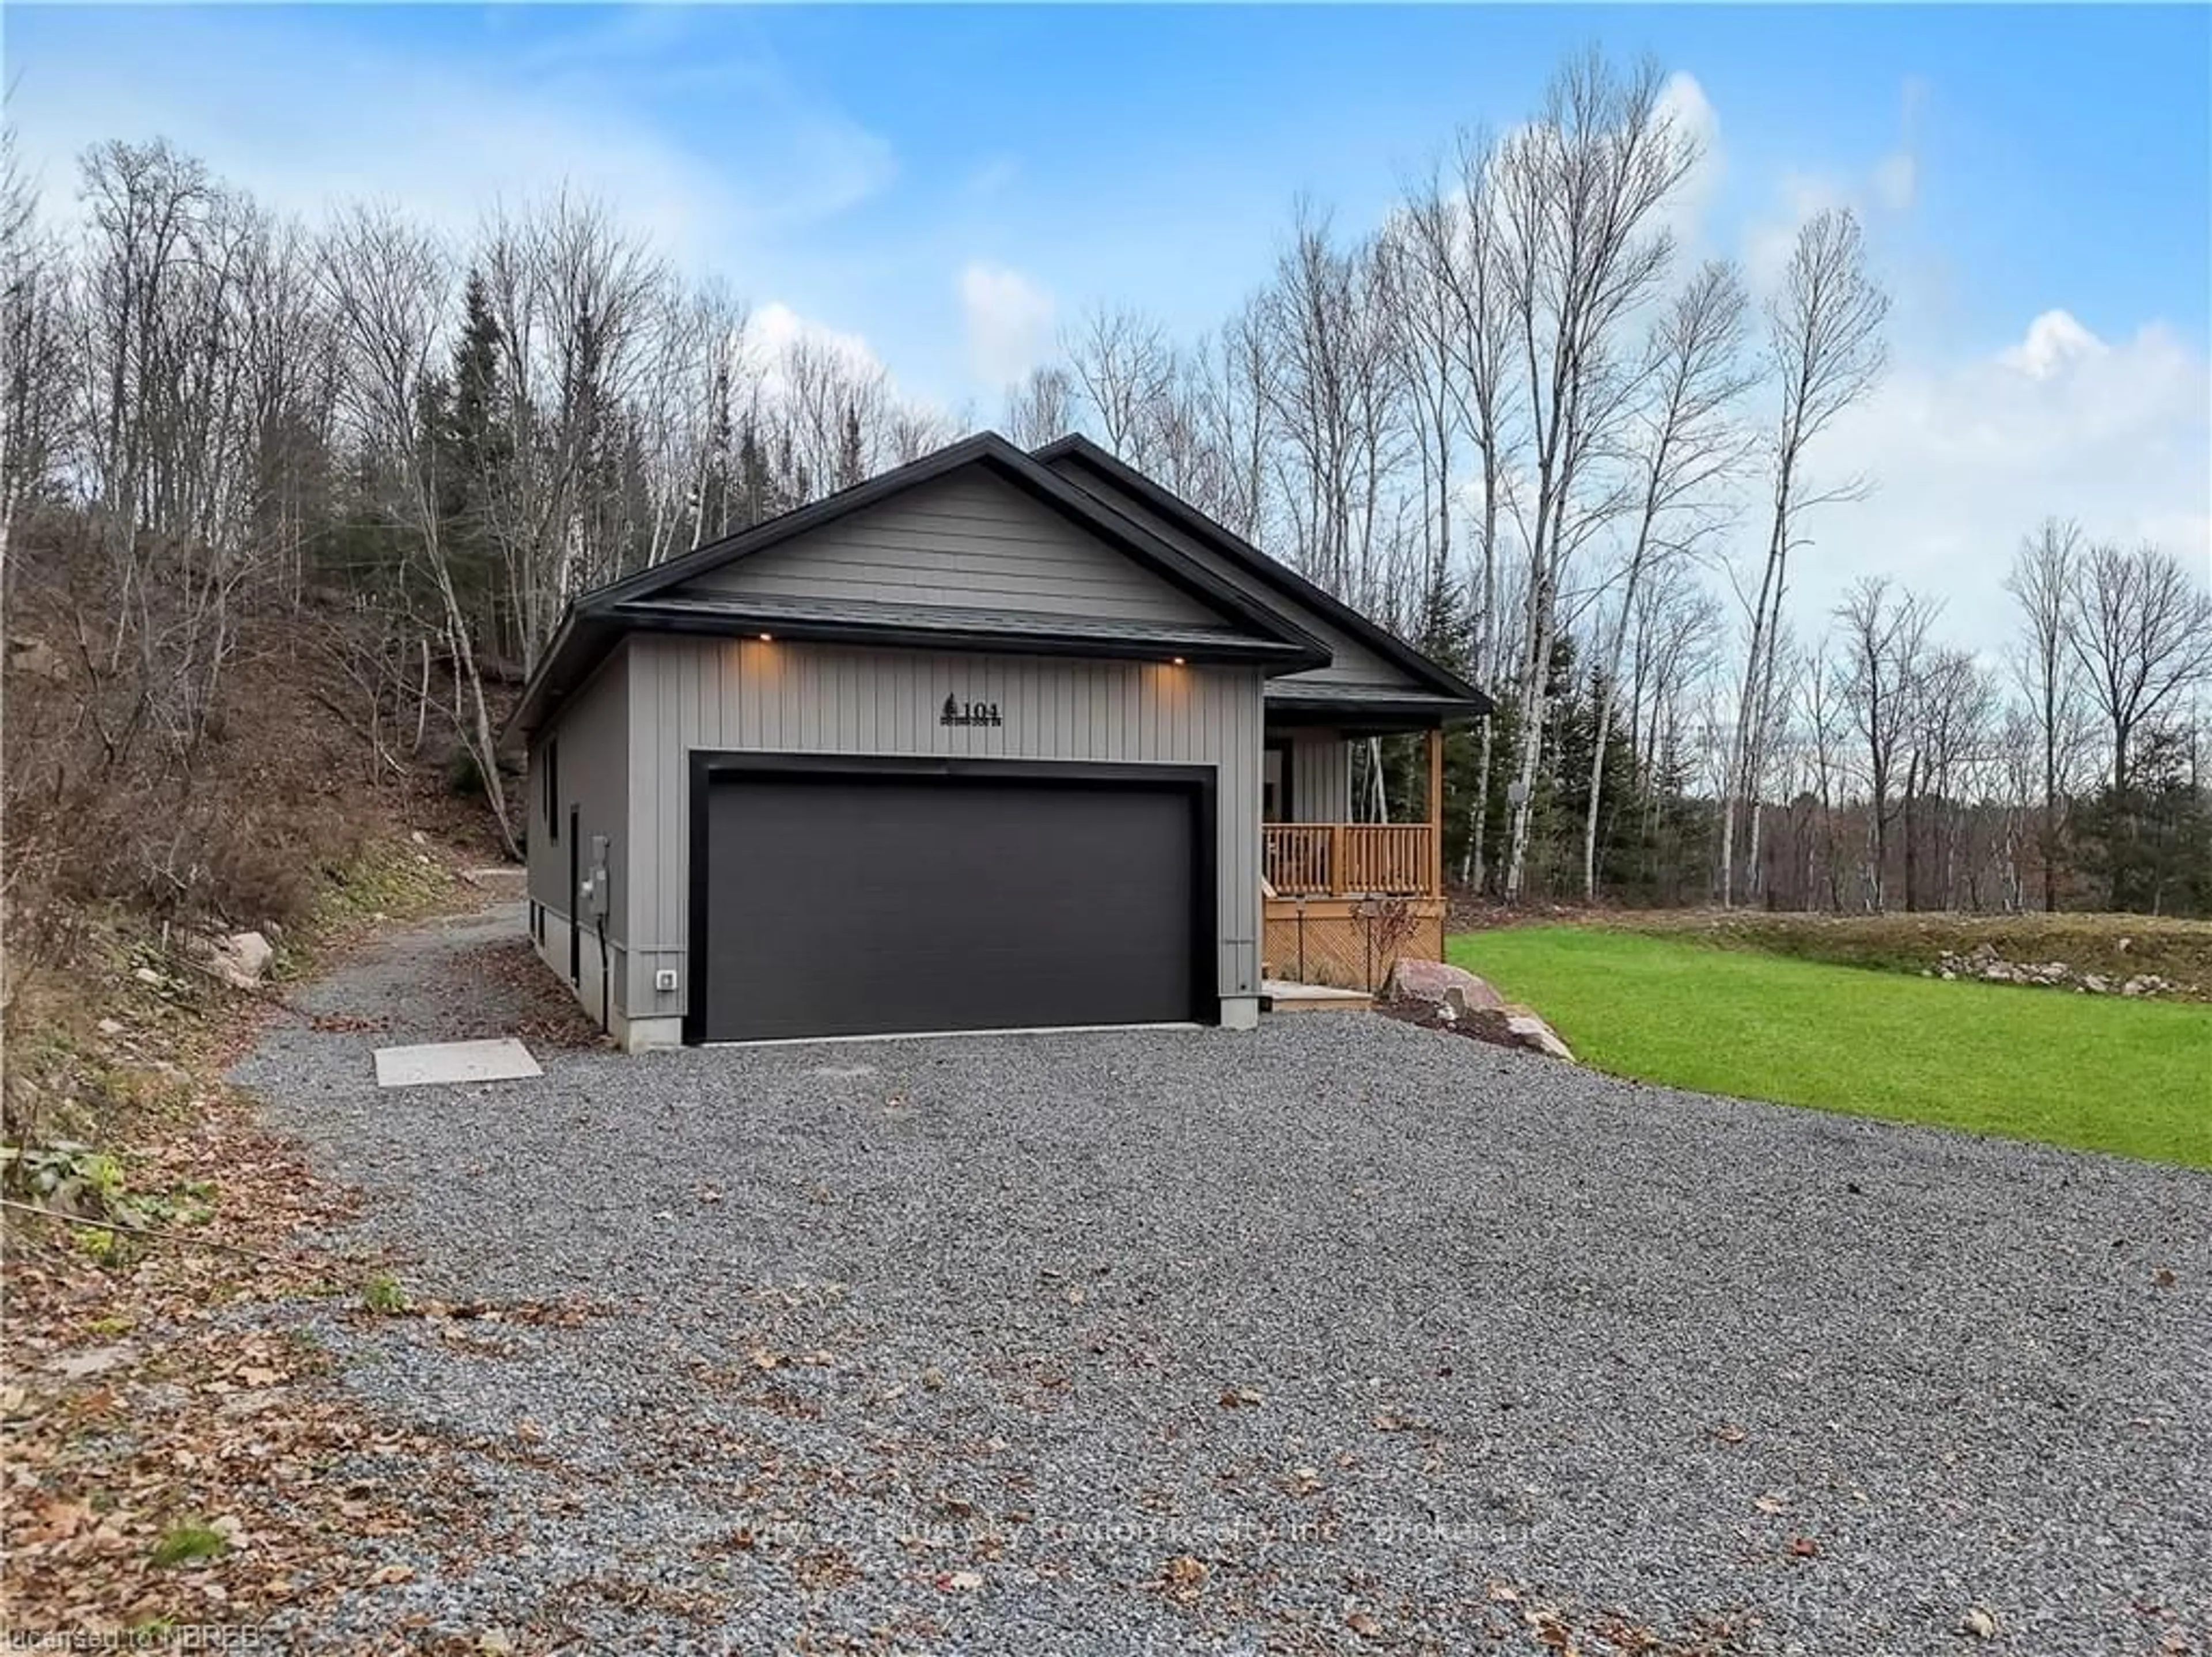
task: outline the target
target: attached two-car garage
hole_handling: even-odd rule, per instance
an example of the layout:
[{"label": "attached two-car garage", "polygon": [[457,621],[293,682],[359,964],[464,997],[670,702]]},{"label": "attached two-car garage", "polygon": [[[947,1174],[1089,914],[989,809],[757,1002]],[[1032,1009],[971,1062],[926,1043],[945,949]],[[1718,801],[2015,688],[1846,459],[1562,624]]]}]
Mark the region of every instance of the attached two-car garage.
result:
[{"label": "attached two-car garage", "polygon": [[727,753],[694,756],[690,1039],[707,1041],[1188,1020],[1212,1015],[1215,922],[1212,768],[963,759],[895,760]]}]

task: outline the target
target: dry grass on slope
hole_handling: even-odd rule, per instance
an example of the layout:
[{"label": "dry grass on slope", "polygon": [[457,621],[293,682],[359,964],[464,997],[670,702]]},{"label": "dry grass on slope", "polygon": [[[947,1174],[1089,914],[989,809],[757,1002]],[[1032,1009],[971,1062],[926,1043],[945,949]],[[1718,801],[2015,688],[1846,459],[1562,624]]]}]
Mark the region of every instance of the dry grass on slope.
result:
[{"label": "dry grass on slope", "polygon": [[1935,970],[1945,953],[1966,957],[1984,944],[2006,962],[2063,961],[2077,972],[2119,979],[2151,973],[2181,986],[2175,997],[2212,1002],[2212,922],[2124,914],[2073,913],[1981,916],[1929,912],[1844,917],[1704,910],[1592,914],[1589,919],[1616,929],[1697,939],[1717,945],[1843,966],[1917,973]]}]

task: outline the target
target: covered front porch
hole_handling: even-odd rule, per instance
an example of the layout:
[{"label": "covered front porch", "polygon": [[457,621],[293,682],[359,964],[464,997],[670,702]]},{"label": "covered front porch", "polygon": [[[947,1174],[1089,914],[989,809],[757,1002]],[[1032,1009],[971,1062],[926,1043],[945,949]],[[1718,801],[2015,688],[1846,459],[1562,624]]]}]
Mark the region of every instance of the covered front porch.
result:
[{"label": "covered front porch", "polygon": [[1425,809],[1417,820],[1354,821],[1352,778],[1358,752],[1371,736],[1403,734],[1405,727],[1324,725],[1279,717],[1271,705],[1264,756],[1262,803],[1263,974],[1272,979],[1380,993],[1400,958],[1443,959],[1446,917],[1443,872],[1443,734],[1439,722],[1425,723]]}]

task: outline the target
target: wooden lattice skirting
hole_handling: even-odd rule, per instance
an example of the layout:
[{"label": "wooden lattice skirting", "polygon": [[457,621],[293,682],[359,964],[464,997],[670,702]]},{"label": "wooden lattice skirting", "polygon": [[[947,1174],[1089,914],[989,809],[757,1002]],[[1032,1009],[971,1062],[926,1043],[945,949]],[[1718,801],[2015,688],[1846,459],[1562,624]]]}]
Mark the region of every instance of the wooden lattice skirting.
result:
[{"label": "wooden lattice skirting", "polygon": [[1362,912],[1363,900],[1354,898],[1310,898],[1301,906],[1289,899],[1264,899],[1263,971],[1266,977],[1381,993],[1398,956],[1440,960],[1443,958],[1446,905],[1440,899],[1403,899],[1417,925],[1395,953],[1389,951],[1382,926]]}]

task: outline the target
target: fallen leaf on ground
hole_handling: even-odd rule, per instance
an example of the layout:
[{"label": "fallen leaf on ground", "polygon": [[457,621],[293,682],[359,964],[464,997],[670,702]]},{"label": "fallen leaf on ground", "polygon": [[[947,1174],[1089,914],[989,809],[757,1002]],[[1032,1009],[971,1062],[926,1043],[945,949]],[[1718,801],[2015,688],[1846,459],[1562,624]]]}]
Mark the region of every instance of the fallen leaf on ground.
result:
[{"label": "fallen leaf on ground", "polygon": [[1974,1605],[1966,1612],[1961,1622],[1961,1629],[1963,1632],[1975,1638],[1985,1640],[1995,1638],[1998,1631],[1996,1621],[1993,1615],[1983,1607]]},{"label": "fallen leaf on ground", "polygon": [[1207,1567],[1194,1556],[1182,1554],[1170,1559],[1164,1569],[1164,1579],[1178,1595],[1186,1597],[1195,1593],[1208,1575]]}]

